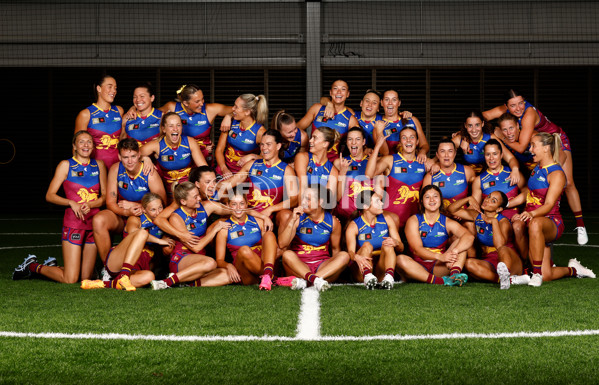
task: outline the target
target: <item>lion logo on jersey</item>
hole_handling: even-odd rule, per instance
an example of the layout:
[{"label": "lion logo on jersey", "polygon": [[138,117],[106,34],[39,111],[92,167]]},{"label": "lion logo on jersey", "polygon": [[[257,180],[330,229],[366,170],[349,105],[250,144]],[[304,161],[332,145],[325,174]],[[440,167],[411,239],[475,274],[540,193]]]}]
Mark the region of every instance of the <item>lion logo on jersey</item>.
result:
[{"label": "lion logo on jersey", "polygon": [[408,186],[404,185],[398,189],[398,196],[393,203],[394,204],[404,204],[408,203],[417,202],[419,199],[419,191],[417,190],[411,190]]},{"label": "lion logo on jersey", "polygon": [[177,181],[187,177],[189,174],[191,170],[189,167],[182,170],[175,170],[167,171],[168,176],[170,180],[175,181]]},{"label": "lion logo on jersey", "polygon": [[527,194],[527,198],[526,200],[527,206],[538,207],[543,205],[543,204],[540,197],[537,197],[533,196],[529,191],[529,194]]},{"label": "lion logo on jersey", "polygon": [[354,197],[361,193],[362,191],[369,190],[373,190],[375,189],[371,186],[365,186],[360,183],[361,182],[354,181],[349,185],[348,190],[351,191],[347,196],[348,197]]},{"label": "lion logo on jersey", "polygon": [[255,207],[259,205],[259,204],[263,204],[265,207],[269,207],[273,205],[273,198],[268,195],[262,195],[262,194],[259,190],[255,189],[252,191],[252,195],[250,199],[248,199],[248,204],[249,202],[252,207]]},{"label": "lion logo on jersey", "polygon": [[116,148],[118,144],[119,140],[119,138],[118,137],[114,138],[109,135],[103,135],[100,139],[100,143],[95,147],[98,149],[105,149]]},{"label": "lion logo on jersey", "polygon": [[78,203],[81,203],[93,201],[98,199],[98,195],[97,193],[90,190],[90,191],[87,190],[83,188],[81,188],[77,193],[81,199]]},{"label": "lion logo on jersey", "polygon": [[230,161],[235,163],[239,161],[241,158],[241,156],[237,153],[233,147],[228,147],[227,150],[226,154],[226,158]]}]

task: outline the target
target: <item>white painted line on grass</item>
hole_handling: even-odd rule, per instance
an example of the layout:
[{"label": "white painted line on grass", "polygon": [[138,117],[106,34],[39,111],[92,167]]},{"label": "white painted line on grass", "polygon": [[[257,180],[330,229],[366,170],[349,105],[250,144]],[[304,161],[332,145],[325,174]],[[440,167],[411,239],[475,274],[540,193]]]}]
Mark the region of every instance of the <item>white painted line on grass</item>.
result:
[{"label": "white painted line on grass", "polygon": [[599,248],[599,245],[593,245],[585,244],[587,245],[571,244],[553,244],[553,246],[564,246],[571,247],[569,246],[576,247],[581,247],[586,248],[584,247],[595,248]]},{"label": "white painted line on grass", "polygon": [[296,339],[301,340],[318,340],[320,337],[320,310],[319,293],[313,285],[312,287],[307,288],[302,291],[301,304],[298,319]]},{"label": "white painted line on grass", "polygon": [[54,244],[56,245],[46,245],[26,246],[18,246],[4,247],[0,247],[0,250],[22,249],[35,248],[57,247],[61,247],[63,245],[59,244]]},{"label": "white painted line on grass", "polygon": [[[98,334],[90,333],[71,334],[67,333],[33,333],[11,332],[0,332],[0,337],[13,338],[72,339],[121,340],[166,341],[195,342],[216,342],[220,341],[231,342],[258,341],[305,341],[305,338],[280,336],[247,336],[239,335],[217,336],[192,336],[123,334],[115,333]],[[599,330],[565,330],[563,331],[528,332],[496,333],[461,333],[422,335],[384,335],[362,336],[318,336],[309,340],[314,341],[361,341],[392,340],[401,341],[424,340],[482,339],[527,338],[544,338],[567,337],[590,336],[599,335]]]}]

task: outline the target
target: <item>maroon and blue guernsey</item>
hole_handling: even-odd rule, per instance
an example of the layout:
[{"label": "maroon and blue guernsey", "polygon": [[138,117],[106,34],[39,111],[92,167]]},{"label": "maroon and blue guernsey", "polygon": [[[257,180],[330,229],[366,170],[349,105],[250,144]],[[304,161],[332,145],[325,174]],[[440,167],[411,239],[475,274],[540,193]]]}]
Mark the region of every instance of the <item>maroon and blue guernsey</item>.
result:
[{"label": "maroon and blue guernsey", "polygon": [[313,263],[330,258],[329,249],[330,238],[333,230],[333,215],[325,211],[323,220],[319,222],[314,222],[309,218],[307,214],[301,214],[295,236],[291,244],[290,249],[295,252],[304,263]]},{"label": "maroon and blue guernsey", "polygon": [[368,156],[364,155],[358,159],[354,158],[350,156],[343,158],[352,161],[345,176],[345,192],[335,209],[335,214],[343,217],[348,218],[357,210],[356,205],[356,199],[363,190],[374,190],[374,185],[373,181],[365,176],[366,167],[368,160]]},{"label": "maroon and blue guernsey", "polygon": [[[69,168],[66,180],[62,184],[67,199],[80,203],[87,203],[98,199],[100,194],[100,173],[96,159],[91,159],[89,163],[84,165],[74,158],[68,160],[69,164]],[[83,220],[78,219],[71,208],[67,207],[64,214],[63,226],[75,229],[88,230],[92,230],[92,217],[101,209],[93,207]]]},{"label": "maroon and blue guernsey", "polygon": [[417,214],[419,232],[422,242],[423,247],[435,253],[441,254],[445,252],[448,246],[449,237],[446,226],[446,217],[440,213],[436,220],[431,223],[428,223],[424,215],[419,213]]},{"label": "maroon and blue guernsey", "polygon": [[324,126],[336,130],[340,135],[340,142],[335,144],[328,152],[327,155],[330,161],[333,161],[339,157],[339,143],[343,142],[349,129],[349,123],[353,115],[346,107],[340,112],[335,114],[335,116],[331,119],[324,118],[324,112],[326,107],[322,106],[318,112],[312,124],[312,130],[317,129]]},{"label": "maroon and blue guernsey", "polygon": [[[533,211],[544,204],[549,187],[548,176],[553,172],[563,172],[562,168],[557,162],[544,167],[537,165],[531,174],[528,180],[528,186],[529,190],[527,198],[525,211]],[[557,217],[561,218],[561,214],[559,210],[560,206],[560,194],[554,205],[546,216],[551,217]]]},{"label": "maroon and blue guernsey", "polygon": [[366,120],[362,117],[362,111],[358,111],[355,115],[358,122],[364,131],[366,135],[366,143],[367,147],[373,148],[375,144],[373,136],[374,127],[374,123],[379,120],[382,120],[382,115],[378,114],[378,113],[374,115],[374,120],[370,121]]},{"label": "maroon and blue guernsey", "polygon": [[128,138],[132,138],[136,140],[140,147],[149,142],[159,137],[160,135],[160,122],[163,114],[162,111],[152,108],[152,111],[146,117],[142,116],[137,113],[136,118],[128,121],[125,125],[125,132]]},{"label": "maroon and blue guernsey", "polygon": [[440,188],[443,196],[443,206],[446,208],[452,203],[468,196],[468,182],[466,178],[464,165],[455,163],[454,168],[450,173],[446,173],[441,170],[432,176],[432,184]]},{"label": "maroon and blue guernsey", "polygon": [[207,158],[211,155],[206,148],[213,143],[211,143],[210,136],[212,125],[208,118],[206,111],[206,105],[203,104],[199,113],[189,113],[181,103],[177,101],[174,112],[176,113],[181,117],[183,129],[183,135],[194,138],[197,142],[201,150],[204,157]]},{"label": "maroon and blue guernsey", "polygon": [[232,256],[234,261],[235,261],[238,250],[243,246],[247,246],[259,255],[260,255],[262,242],[262,236],[260,227],[256,219],[252,216],[246,215],[244,221],[237,222],[234,218],[229,218],[226,222],[231,224],[231,226],[228,230],[227,243],[227,247]]},{"label": "maroon and blue guernsey", "polygon": [[393,163],[388,176],[388,186],[386,190],[388,194],[388,199],[385,204],[385,209],[398,215],[400,222],[400,228],[403,228],[408,218],[418,212],[419,200],[419,193],[426,171],[424,165],[419,163],[415,160],[411,161],[406,160],[400,152],[393,154]]},{"label": "maroon and blue guernsey", "polygon": [[105,164],[107,171],[115,163],[119,162],[117,146],[120,138],[122,119],[119,110],[115,105],[111,105],[110,109],[106,111],[102,110],[95,103],[87,108],[90,113],[90,118],[88,124],[87,131],[91,134],[95,148],[95,159],[102,160]]},{"label": "maroon and blue guernsey", "polygon": [[262,126],[262,125],[254,121],[250,126],[245,129],[242,128],[240,122],[236,120],[233,120],[227,138],[227,143],[224,155],[227,168],[233,173],[238,173],[242,167],[238,165],[238,161],[244,156],[249,154],[258,152],[259,145],[257,142],[257,135]]},{"label": "maroon and blue guernsey", "polygon": [[463,157],[464,161],[473,168],[477,175],[480,173],[485,163],[484,150],[485,145],[491,137],[489,133],[483,133],[482,137],[477,143],[469,142],[468,149],[464,152]]},{"label": "maroon and blue guernsey", "polygon": [[278,204],[283,200],[284,188],[284,177],[287,164],[279,160],[278,162],[271,166],[266,165],[263,159],[259,159],[254,161],[249,171],[250,186],[248,196],[248,205],[255,210],[260,212],[269,207]]},{"label": "maroon and blue guernsey", "polygon": [[391,153],[398,151],[397,147],[401,140],[401,132],[403,129],[410,128],[417,131],[417,128],[415,123],[412,119],[391,121],[383,117],[383,121],[385,121],[386,125],[383,131],[384,136],[388,136],[386,140],[390,154]]},{"label": "maroon and blue guernsey", "polygon": [[[511,168],[502,166],[500,170],[496,173],[491,173],[487,170],[483,171],[478,177],[480,181],[482,196],[482,200],[483,200],[494,191],[500,191],[506,194],[509,200],[510,200],[519,194],[519,189],[517,185],[510,185],[510,180],[508,178],[511,172]],[[510,220],[514,215],[518,213],[518,211],[515,207],[503,210],[502,214]]]}]

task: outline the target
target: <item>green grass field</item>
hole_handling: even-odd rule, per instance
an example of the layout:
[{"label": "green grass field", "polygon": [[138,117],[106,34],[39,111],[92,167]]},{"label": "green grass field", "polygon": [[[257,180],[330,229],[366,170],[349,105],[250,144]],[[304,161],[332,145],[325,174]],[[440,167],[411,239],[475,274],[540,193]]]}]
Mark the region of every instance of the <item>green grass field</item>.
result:
[{"label": "green grass field", "polygon": [[[43,260],[51,254],[61,260],[59,242],[60,218],[6,220],[0,217],[0,296],[3,304],[0,316],[0,383],[81,384],[177,384],[218,383],[222,384],[377,383],[489,383],[597,383],[599,376],[599,280],[571,278],[544,284],[539,288],[517,286],[501,292],[496,284],[470,283],[461,288],[416,284],[397,284],[392,291],[366,291],[360,286],[336,286],[320,295],[319,330],[312,330],[312,341],[296,338],[303,293],[275,287],[272,292],[260,292],[257,287],[177,288],[157,292],[144,288],[132,293],[111,290],[83,291],[76,285],[64,285],[42,280],[11,281],[12,271],[29,252]],[[599,224],[597,218],[587,218],[590,240],[588,247],[568,246],[576,243],[574,234],[568,231],[554,248],[554,261],[563,266],[572,257],[599,273]]]}]

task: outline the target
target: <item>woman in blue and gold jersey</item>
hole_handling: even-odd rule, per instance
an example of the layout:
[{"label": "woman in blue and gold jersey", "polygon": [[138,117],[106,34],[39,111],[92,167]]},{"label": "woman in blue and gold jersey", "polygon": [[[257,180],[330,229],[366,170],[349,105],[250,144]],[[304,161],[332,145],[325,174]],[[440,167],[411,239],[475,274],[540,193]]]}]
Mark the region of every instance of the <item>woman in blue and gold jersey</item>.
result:
[{"label": "woman in blue and gold jersey", "polygon": [[[484,150],[485,167],[481,173],[477,176],[472,184],[472,195],[478,205],[491,193],[495,191],[500,191],[506,195],[508,200],[505,204],[505,208],[501,214],[510,220],[518,211],[514,206],[509,204],[509,200],[515,198],[526,185],[526,180],[520,172],[516,170],[516,173],[508,167],[501,164],[503,147],[497,139],[491,139],[484,145],[483,152]],[[517,185],[512,185],[510,176],[516,174],[518,181]]]},{"label": "woman in blue and gold jersey", "polygon": [[[396,225],[399,229],[403,229],[409,217],[417,213],[419,206],[419,191],[426,173],[426,165],[417,161],[417,151],[419,139],[416,129],[411,127],[405,127],[400,133],[400,144],[398,152],[378,158],[378,153],[386,141],[386,136],[379,136],[372,154],[369,159],[366,170],[366,175],[371,178],[375,178],[377,186],[382,183],[387,185],[386,190],[386,196],[384,209],[397,216]],[[378,181],[377,175],[386,175],[386,181],[382,182]]]},{"label": "woman in blue and gold jersey", "polygon": [[94,89],[96,96],[96,102],[85,109],[79,112],[75,122],[75,133],[84,130],[89,132],[92,136],[94,144],[95,150],[91,157],[103,161],[106,168],[109,169],[113,164],[118,162],[118,156],[117,145],[121,135],[123,108],[113,104],[117,90],[116,80],[111,76],[105,75],[94,85]]},{"label": "woman in blue and gold jersey", "polygon": [[126,137],[135,139],[140,147],[149,142],[160,137],[160,124],[163,114],[161,110],[154,108],[152,104],[155,99],[154,91],[150,83],[144,83],[135,88],[133,94],[133,108],[124,116],[123,123],[123,131],[121,135],[121,139],[128,138]]},{"label": "woman in blue and gold jersey", "polygon": [[[239,191],[235,191],[229,199],[228,205],[231,210],[231,216],[225,221],[231,226],[226,229],[220,230],[216,237],[216,257],[217,265],[226,269],[232,282],[240,282],[245,285],[255,284],[260,280],[259,290],[271,290],[274,266],[277,250],[277,241],[272,231],[266,231],[262,220],[248,214],[246,197]],[[225,258],[227,249],[232,257],[232,263],[225,262]]]},{"label": "woman in blue and gold jersey", "polygon": [[[451,286],[462,286],[467,280],[467,275],[462,272],[466,259],[466,252],[473,244],[474,236],[457,222],[441,213],[443,198],[440,188],[435,185],[427,185],[421,191],[420,207],[421,213],[414,215],[408,219],[405,228],[406,238],[410,247],[412,256],[398,255],[397,266],[403,276],[409,279],[427,283]],[[450,237],[456,237],[455,241],[449,246]]]},{"label": "woman in blue and gold jersey", "polygon": [[286,208],[288,209],[297,205],[298,187],[296,181],[296,175],[293,169],[280,159],[284,139],[277,130],[270,129],[263,134],[260,146],[260,158],[247,163],[230,179],[222,181],[218,186],[219,189],[237,186],[247,180],[249,185],[247,201],[249,207],[266,215],[271,216]]},{"label": "woman in blue and gold jersey", "polygon": [[[46,200],[51,203],[66,207],[63,223],[62,236],[62,248],[64,267],[48,266],[37,263],[36,256],[30,256],[13,272],[13,280],[30,278],[33,273],[40,274],[55,281],[65,283],[74,283],[80,279],[88,279],[92,276],[96,258],[96,247],[93,241],[92,232],[92,218],[104,203],[106,195],[106,171],[102,161],[90,158],[94,147],[92,135],[85,131],[80,131],[75,134],[72,143],[74,156],[70,159],[61,161],[57,167],[55,173],[46,193]],[[58,191],[62,187],[65,193],[65,197],[58,196]]]},{"label": "woman in blue and gold jersey", "polygon": [[395,153],[400,149],[396,148],[400,141],[400,132],[405,128],[412,128],[417,132],[419,140],[419,147],[416,154],[417,161],[421,164],[425,162],[430,147],[419,120],[408,111],[400,112],[401,99],[397,90],[388,90],[384,92],[381,102],[383,109],[383,118],[375,123],[374,133],[374,139],[375,143],[380,136],[386,137],[386,141],[381,148],[381,153],[385,155]]},{"label": "woman in blue and gold jersey", "polygon": [[284,152],[281,159],[292,167],[294,167],[295,155],[301,152],[308,152],[308,143],[309,139],[308,135],[305,131],[298,128],[294,117],[283,110],[276,112],[272,120],[271,128],[278,130],[287,142],[283,147]]},{"label": "woman in blue and gold jersey", "polygon": [[117,147],[120,162],[112,166],[108,172],[107,183],[106,209],[94,216],[93,222],[94,238],[100,258],[104,262],[112,244],[110,234],[122,233],[127,217],[142,215],[143,211],[141,200],[146,193],[151,192],[158,193],[162,200],[166,202],[166,195],[163,183],[158,173],[150,173],[146,175],[143,173],[144,165],[140,158],[140,153],[138,142],[130,137],[120,141]]},{"label": "woman in blue and gold jersey", "polygon": [[218,269],[214,259],[205,255],[204,249],[214,238],[220,230],[231,226],[224,221],[220,221],[208,229],[208,217],[212,212],[205,209],[201,201],[199,191],[193,183],[188,181],[176,184],[173,192],[174,200],[178,207],[169,217],[169,223],[175,231],[158,223],[159,215],[155,220],[156,224],[162,229],[175,235],[177,232],[188,233],[200,239],[196,242],[190,242],[182,239],[178,239],[170,259],[169,269],[172,274],[167,279],[152,281],[152,288],[156,290],[165,289],[181,282],[189,282],[194,286],[219,286],[231,283],[225,269]]},{"label": "woman in blue and gold jersey", "polygon": [[300,190],[300,197],[307,186],[316,184],[324,186],[332,191],[336,191],[338,176],[338,170],[328,158],[327,153],[338,141],[340,137],[338,132],[331,128],[325,127],[321,127],[313,130],[309,143],[309,152],[297,154],[295,158],[295,169],[299,180]]},{"label": "woman in blue and gold jersey", "polygon": [[389,213],[384,212],[382,198],[371,190],[364,190],[358,195],[357,204],[360,209],[360,216],[352,221],[346,229],[346,238],[347,250],[352,261],[350,265],[356,281],[362,280],[367,289],[373,289],[378,285],[383,288],[389,290],[393,288],[396,260],[396,251],[401,252],[404,246],[400,239],[397,228]]},{"label": "woman in blue and gold jersey", "polygon": [[193,165],[197,166],[206,165],[206,161],[200,150],[197,142],[188,136],[182,135],[182,125],[181,118],[176,113],[170,112],[164,115],[161,122],[162,135],[160,141],[152,141],[143,146],[140,151],[142,156],[153,156],[157,158],[157,166],[159,175],[162,177],[169,202],[172,198],[172,185],[177,182],[187,181],[190,172]]},{"label": "woman in blue and gold jersey", "polygon": [[528,180],[528,188],[525,211],[512,217],[516,244],[522,257],[528,256],[532,265],[533,274],[528,285],[536,287],[541,286],[543,281],[550,281],[569,276],[588,277],[595,278],[595,274],[583,266],[575,259],[570,259],[567,267],[554,267],[552,262],[550,244],[560,238],[564,228],[563,220],[559,210],[560,200],[566,184],[566,176],[559,162],[559,153],[561,146],[561,141],[558,133],[551,134],[544,132],[535,134],[531,139],[531,152],[537,165]]},{"label": "woman in blue and gold jersey", "polygon": [[[347,82],[340,80],[336,80],[332,85],[329,93],[332,101],[332,116],[328,117],[325,111],[328,107],[320,103],[313,104],[304,117],[297,123],[297,127],[305,131],[310,126],[312,126],[312,135],[315,129],[322,127],[326,127],[331,128],[338,132],[340,140],[346,137],[349,127],[359,126],[359,124],[354,115],[354,111],[350,108],[346,107],[345,103],[350,94]],[[333,161],[339,157],[340,153],[339,142],[333,143],[327,154],[328,160]]]},{"label": "woman in blue and gold jersey", "polygon": [[230,129],[226,132],[221,132],[215,153],[217,167],[216,171],[226,179],[230,178],[235,173],[239,172],[242,166],[239,162],[245,156],[252,153],[257,153],[262,136],[266,130],[264,126],[268,118],[268,107],[266,99],[264,95],[243,94],[236,99],[232,111],[233,120]]},{"label": "woman in blue and gold jersey", "polygon": [[[483,119],[481,111],[470,111],[466,116],[465,120],[460,130],[452,135],[452,140],[458,149],[462,149],[464,163],[470,166],[475,171],[476,175],[480,174],[484,167],[485,162],[484,147],[487,142],[492,139],[499,140],[491,131],[492,127]],[[500,142],[498,142],[502,149],[502,158],[509,166],[512,173],[510,176],[510,181],[512,185],[518,184],[519,180],[519,162],[510,152],[506,150]]]},{"label": "woman in blue and gold jersey", "polygon": [[[509,219],[502,214],[508,202],[508,196],[500,190],[495,190],[487,195],[482,202],[479,210],[462,208],[474,197],[468,197],[452,203],[448,208],[448,212],[457,217],[475,224],[477,239],[481,247],[482,254],[475,258],[467,258],[465,268],[468,274],[480,280],[500,283],[500,289],[508,289],[512,283],[511,275],[519,276],[522,272],[522,262],[513,245],[510,241],[510,235],[512,231]],[[514,284],[528,283],[514,279]]]},{"label": "woman in blue and gold jersey", "polygon": [[[529,176],[531,171],[536,165],[530,152],[530,144],[524,151],[519,152],[511,148],[510,144],[518,141],[520,136],[520,126],[517,117],[506,112],[497,119],[497,123],[503,135],[502,141],[505,146],[514,156],[519,162],[520,166],[520,170],[524,170],[525,175]],[[538,132],[533,131],[533,135]]]},{"label": "woman in blue and gold jersey", "polygon": [[319,185],[306,188],[302,197],[300,206],[291,211],[286,209],[282,215],[281,225],[278,232],[278,242],[281,249],[289,248],[282,254],[283,266],[288,274],[295,277],[291,283],[292,289],[303,289],[307,287],[308,283],[312,284],[320,291],[326,290],[330,287],[329,282],[334,282],[349,263],[349,255],[340,249],[340,242],[342,229],[339,220],[323,208],[325,201],[325,197],[320,195],[327,189]]}]

